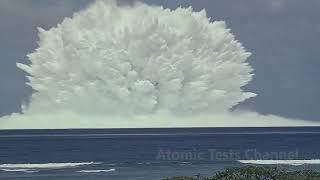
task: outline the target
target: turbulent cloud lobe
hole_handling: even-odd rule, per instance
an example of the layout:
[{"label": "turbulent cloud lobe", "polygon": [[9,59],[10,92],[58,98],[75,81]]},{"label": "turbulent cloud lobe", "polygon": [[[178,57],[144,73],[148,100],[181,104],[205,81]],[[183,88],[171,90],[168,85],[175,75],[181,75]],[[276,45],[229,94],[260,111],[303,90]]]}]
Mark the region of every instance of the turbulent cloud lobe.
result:
[{"label": "turbulent cloud lobe", "polygon": [[191,8],[180,8],[172,10],[140,4],[132,6],[119,6],[113,1],[98,1],[85,10],[74,14],[73,18],[66,18],[62,23],[47,31],[39,28],[39,47],[28,56],[33,64],[29,65],[18,64],[18,67],[29,73],[30,86],[37,92],[32,95],[31,102],[25,110],[25,113],[52,112],[63,110],[92,114],[109,114],[127,115],[156,113],[158,111],[165,111],[173,114],[226,112],[236,104],[255,95],[249,92],[244,92],[240,89],[252,79],[251,68],[246,61],[250,55],[226,28],[224,22],[210,21],[206,15],[206,11],[193,12]]}]

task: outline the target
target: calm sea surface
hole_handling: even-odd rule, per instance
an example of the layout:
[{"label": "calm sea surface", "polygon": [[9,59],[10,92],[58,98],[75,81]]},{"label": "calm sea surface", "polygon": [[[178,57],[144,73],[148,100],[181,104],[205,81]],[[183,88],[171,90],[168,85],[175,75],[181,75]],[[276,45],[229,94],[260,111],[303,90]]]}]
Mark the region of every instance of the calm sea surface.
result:
[{"label": "calm sea surface", "polygon": [[199,173],[203,175],[211,175],[225,167],[247,165],[246,163],[255,164],[276,165],[291,169],[320,169],[320,127],[301,127],[297,128],[183,128],[161,129],[103,129],[59,130],[18,130],[0,131],[0,179],[35,180],[102,180],[110,179],[119,180],[136,179],[151,180],[169,176],[184,175],[195,175]]}]

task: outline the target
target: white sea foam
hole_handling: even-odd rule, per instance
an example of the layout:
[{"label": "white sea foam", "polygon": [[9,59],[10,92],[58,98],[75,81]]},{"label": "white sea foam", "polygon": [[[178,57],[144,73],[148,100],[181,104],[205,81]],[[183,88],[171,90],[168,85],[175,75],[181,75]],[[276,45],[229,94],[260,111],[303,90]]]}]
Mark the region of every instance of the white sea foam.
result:
[{"label": "white sea foam", "polygon": [[108,172],[113,172],[117,170],[113,168],[112,169],[102,170],[81,170],[76,172],[85,173],[93,173]]},{"label": "white sea foam", "polygon": [[0,169],[1,171],[10,172],[19,172],[30,173],[34,173],[39,172],[39,170],[33,169]]},{"label": "white sea foam", "polygon": [[284,165],[292,165],[297,166],[307,164],[314,164],[312,165],[320,164],[320,159],[313,159],[311,160],[238,160],[240,163],[249,164],[269,165],[277,165],[275,164]]},{"label": "white sea foam", "polygon": [[71,168],[75,167],[89,165],[98,164],[100,163],[94,162],[82,162],[78,163],[55,163],[37,164],[0,164],[0,168],[9,169],[13,170],[16,169],[54,169],[67,168]]}]

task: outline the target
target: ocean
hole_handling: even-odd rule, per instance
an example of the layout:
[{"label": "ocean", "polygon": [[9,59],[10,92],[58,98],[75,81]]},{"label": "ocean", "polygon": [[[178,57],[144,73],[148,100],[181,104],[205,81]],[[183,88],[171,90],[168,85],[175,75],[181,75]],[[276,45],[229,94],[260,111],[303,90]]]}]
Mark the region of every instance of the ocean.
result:
[{"label": "ocean", "polygon": [[79,129],[57,130],[0,130],[0,180],[23,180],[104,180],[108,179],[115,180],[158,180],[164,177],[183,175],[192,176],[198,174],[205,176],[210,175],[226,167],[232,167],[248,165],[258,165],[279,166],[290,169],[320,169],[320,127],[284,127],[280,128],[169,128],[139,129]]}]

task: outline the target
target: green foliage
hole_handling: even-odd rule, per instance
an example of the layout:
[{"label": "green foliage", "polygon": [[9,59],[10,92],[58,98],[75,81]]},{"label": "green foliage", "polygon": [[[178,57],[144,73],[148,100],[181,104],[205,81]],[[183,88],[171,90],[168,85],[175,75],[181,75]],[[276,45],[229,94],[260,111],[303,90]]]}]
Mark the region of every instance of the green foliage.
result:
[{"label": "green foliage", "polygon": [[247,167],[241,167],[227,168],[224,170],[216,173],[214,176],[210,177],[191,177],[181,176],[177,177],[165,178],[162,180],[320,180],[320,172],[308,170],[302,171],[287,171],[283,169],[280,169],[276,167],[249,166],[245,166]]}]

